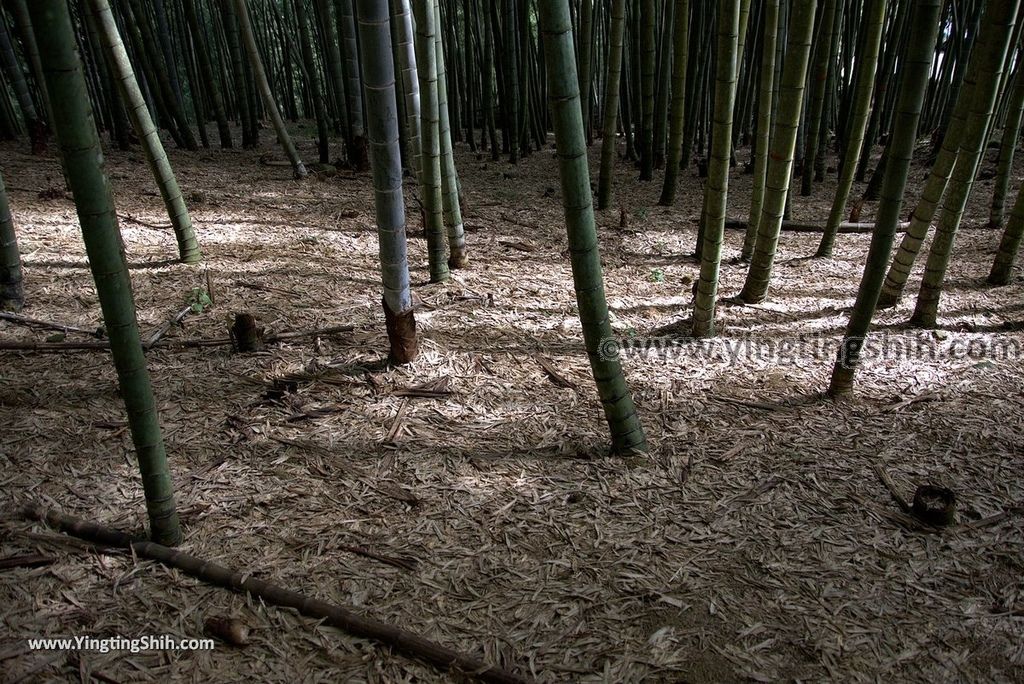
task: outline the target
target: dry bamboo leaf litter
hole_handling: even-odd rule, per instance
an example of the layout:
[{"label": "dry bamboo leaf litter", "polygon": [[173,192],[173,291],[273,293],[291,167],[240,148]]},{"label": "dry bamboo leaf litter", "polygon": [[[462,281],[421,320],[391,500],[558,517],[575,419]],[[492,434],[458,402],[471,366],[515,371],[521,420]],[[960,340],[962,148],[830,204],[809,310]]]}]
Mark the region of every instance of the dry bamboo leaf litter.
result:
[{"label": "dry bamboo leaf litter", "polygon": [[[460,152],[472,264],[445,285],[428,285],[422,236],[409,240],[423,355],[407,368],[388,370],[378,364],[385,346],[368,178],[341,176],[321,182],[282,181],[289,171],[258,166],[254,153],[234,151],[204,162],[171,149],[181,185],[208,197],[194,212],[206,260],[201,270],[165,262],[175,248],[172,234],[126,220],[124,231],[143,331],[163,325],[193,287],[213,286],[217,306],[186,318],[164,338],[223,337],[233,311],[251,311],[272,331],[356,325],[346,336],[286,340],[256,355],[233,355],[228,348],[149,351],[187,539],[183,549],[376,615],[505,665],[525,666],[542,681],[692,681],[808,679],[1012,680],[1024,665],[1024,516],[1009,514],[986,525],[928,534],[908,530],[890,517],[897,508],[872,468],[880,465],[908,497],[918,483],[934,481],[958,492],[961,524],[998,517],[1024,502],[1020,359],[895,359],[863,365],[854,401],[837,405],[819,399],[854,293],[868,236],[841,235],[835,260],[807,261],[817,237],[784,233],[776,277],[764,306],[719,308],[726,339],[781,342],[801,334],[821,337],[824,353],[782,365],[752,353],[731,365],[724,356],[629,357],[624,363],[654,449],[649,458],[607,459],[605,429],[579,336],[558,197],[545,198],[555,164],[547,151],[525,160],[513,186],[502,178],[505,164],[483,164]],[[57,559],[51,566],[0,571],[6,671],[77,682],[81,668],[114,680],[435,681],[436,671],[366,642],[124,555],[97,555],[7,518],[0,528],[0,556],[39,554]],[[145,514],[129,438],[123,420],[113,369],[104,353],[5,354],[0,359],[0,487],[9,505],[35,500],[121,529],[140,529]],[[629,201],[629,230],[619,230],[619,209],[599,216],[607,288],[619,334],[642,337],[689,315],[689,290],[698,267],[689,257],[701,198],[690,182],[676,208],[655,207],[658,187],[636,184],[632,169],[620,168],[616,196]],[[101,320],[70,201],[14,193],[11,201],[26,259],[27,316],[93,330]],[[1021,282],[993,290],[981,287],[996,234],[974,229],[960,235],[938,334],[904,329],[918,277],[900,308],[880,314],[879,327],[907,344],[921,339],[946,352],[955,344],[1021,343]],[[28,635],[63,633],[201,636],[210,616],[236,616],[252,629],[246,651],[82,654],[77,664],[18,651]],[[113,150],[109,157],[120,213],[157,226],[166,221],[136,162]],[[32,158],[4,143],[5,171],[42,188],[53,158]],[[792,207],[797,221],[822,218],[828,186]],[[265,400],[269,378],[307,377],[278,402]],[[446,380],[450,395],[398,397],[396,391]],[[46,334],[0,321],[3,339],[43,340]],[[723,267],[723,294],[734,293],[742,283],[742,265]],[[750,177],[735,174],[732,202],[745,207]],[[559,387],[536,361],[539,355],[576,389]],[[981,215],[989,184],[982,182],[967,215]],[[393,559],[416,559],[414,569],[388,564],[351,548]],[[725,259],[737,256],[740,235],[728,232]]]}]

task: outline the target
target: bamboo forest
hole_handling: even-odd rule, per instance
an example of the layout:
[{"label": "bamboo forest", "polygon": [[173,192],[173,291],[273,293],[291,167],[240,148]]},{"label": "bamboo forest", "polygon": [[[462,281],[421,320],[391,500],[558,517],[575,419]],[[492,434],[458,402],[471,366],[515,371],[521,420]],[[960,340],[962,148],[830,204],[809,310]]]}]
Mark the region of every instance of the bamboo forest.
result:
[{"label": "bamboo forest", "polygon": [[1024,0],[0,0],[0,681],[51,682],[1019,682],[1024,672],[1024,286],[1018,255],[1024,235]]}]

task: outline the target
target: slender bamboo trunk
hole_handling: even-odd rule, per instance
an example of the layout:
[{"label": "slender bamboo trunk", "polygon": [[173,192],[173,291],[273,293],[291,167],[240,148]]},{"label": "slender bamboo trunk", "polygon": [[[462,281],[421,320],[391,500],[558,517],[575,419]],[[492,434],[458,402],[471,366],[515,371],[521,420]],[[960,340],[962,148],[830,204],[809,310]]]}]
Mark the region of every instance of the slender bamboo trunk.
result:
[{"label": "slender bamboo trunk", "polygon": [[504,19],[502,42],[503,49],[501,52],[504,57],[503,64],[506,95],[508,100],[508,111],[503,132],[506,138],[510,163],[518,163],[520,154],[519,135],[519,125],[521,104],[519,87],[520,83],[516,47],[517,27],[517,0],[502,0],[502,11]]},{"label": "slender bamboo trunk", "polygon": [[871,100],[885,17],[886,0],[870,0],[863,17],[865,37],[863,45],[864,51],[858,57],[855,80],[856,93],[850,118],[850,133],[843,159],[840,177],[827,225],[817,250],[816,257],[831,257],[839,225],[844,217],[867,127],[871,108]]},{"label": "slender bamboo trunk", "polygon": [[657,19],[656,0],[640,0],[641,38],[640,42],[641,56],[641,92],[640,181],[648,181],[653,179],[653,132],[655,95]]},{"label": "slender bamboo trunk", "polygon": [[160,49],[160,53],[163,57],[168,80],[175,97],[175,102],[179,110],[184,112],[183,92],[177,70],[177,61],[171,45],[171,34],[167,18],[165,6],[163,0],[150,0],[156,22],[156,36]]},{"label": "slender bamboo trunk", "polygon": [[828,392],[830,396],[842,396],[852,392],[853,382],[861,351],[873,317],[899,220],[904,191],[917,138],[917,130],[928,82],[943,0],[915,0],[911,16],[911,31],[906,53],[902,60],[900,88],[889,157],[874,231],[856,301],[834,367]]},{"label": "slender bamboo trunk", "polygon": [[780,8],[779,0],[766,0],[764,16],[764,34],[762,46],[759,89],[754,161],[754,169],[750,215],[741,250],[741,259],[746,262],[751,258],[758,232],[762,214],[769,157],[770,133],[772,123],[773,99]]},{"label": "slender bamboo trunk", "polygon": [[412,3],[416,27],[416,57],[421,99],[421,134],[422,146],[421,181],[423,200],[424,229],[427,240],[428,262],[431,282],[444,282],[450,278],[449,269],[447,264],[443,212],[439,98],[436,50],[436,15],[424,0]]},{"label": "slender bamboo trunk", "polygon": [[47,84],[54,106],[54,127],[60,147],[67,179],[75,200],[89,262],[99,299],[140,468],[153,541],[166,545],[176,545],[181,538],[172,485],[153,392],[139,333],[130,279],[109,184],[104,172],[100,142],[94,123],[81,63],[77,54],[73,28],[65,0],[33,0],[30,9]]},{"label": "slender bamboo trunk", "polygon": [[715,98],[712,143],[710,154],[709,174],[705,189],[703,241],[700,254],[701,266],[693,312],[693,337],[713,337],[715,333],[715,313],[717,302],[722,246],[724,235],[728,195],[730,160],[732,149],[732,131],[735,107],[738,64],[739,17],[741,0],[718,0],[717,52]]},{"label": "slender bamboo trunk", "polygon": [[1024,108],[1024,52],[1018,54],[1018,59],[1007,109],[1006,122],[1003,131],[996,177],[994,184],[989,223],[990,227],[999,227],[1003,224],[1005,198],[1009,189],[1014,157],[1018,146]]},{"label": "slender bamboo trunk", "polygon": [[593,36],[594,0],[581,0],[580,16],[579,61],[580,96],[583,110],[584,123],[588,147],[592,143],[591,128],[591,91],[593,52]]},{"label": "slender bamboo trunk", "polygon": [[209,52],[207,40],[195,6],[195,0],[183,0],[183,6],[187,23],[197,55],[199,71],[206,84],[210,102],[218,128],[220,144],[223,149],[229,149],[233,147],[233,142],[230,128],[224,106],[220,84],[213,67]]},{"label": "slender bamboo trunk", "polygon": [[495,87],[495,70],[493,28],[489,12],[485,12],[488,16],[482,17],[480,22],[483,42],[483,68],[485,107],[485,115],[487,119],[488,136],[492,161],[499,161],[500,155],[497,133],[497,122],[495,102],[497,89]]},{"label": "slender bamboo trunk", "polygon": [[37,90],[45,112],[47,122],[52,122],[53,118],[52,103],[46,90],[42,72],[42,66],[27,5],[27,0],[10,0],[10,7],[21,35],[25,54],[32,75],[37,85]]},{"label": "slender bamboo trunk", "polygon": [[171,77],[174,70],[174,64],[166,64],[159,49],[159,41],[154,37],[154,33],[140,0],[129,0],[121,5],[126,11],[125,16],[127,29],[135,34],[140,59],[148,60],[154,77],[151,87],[159,89],[163,103],[169,118],[173,120],[174,126],[184,148],[194,152],[199,147],[180,102],[180,90],[176,79],[172,82]]},{"label": "slender bamboo trunk", "polygon": [[824,0],[820,14],[820,30],[815,46],[806,121],[807,132],[805,136],[803,174],[801,181],[801,195],[807,196],[811,194],[813,179],[812,167],[818,151],[818,139],[823,123],[822,119],[830,70],[831,44],[833,38],[832,29],[835,19],[837,0]]},{"label": "slender bamboo trunk", "polygon": [[993,285],[1001,286],[1010,284],[1012,271],[1016,260],[1024,233],[1024,183],[1019,188],[1016,201],[1012,209],[1000,242],[987,282]]},{"label": "slender bamboo trunk", "polygon": [[602,144],[598,191],[598,210],[607,209],[611,202],[612,194],[614,160],[616,148],[617,118],[619,103],[625,22],[625,0],[612,0],[609,39],[610,47],[607,64],[607,79],[603,109]]},{"label": "slender bamboo trunk", "polygon": [[413,33],[412,15],[409,5],[409,0],[391,0],[391,23],[397,39],[398,64],[400,68],[402,88],[404,96],[406,121],[404,125],[407,131],[409,153],[408,158],[414,177],[419,181],[421,169],[420,96]]},{"label": "slender bamboo trunk", "polygon": [[313,38],[304,0],[295,3],[296,18],[299,26],[300,44],[307,88],[309,88],[317,129],[319,162],[323,164],[328,164],[330,159],[329,152],[329,135],[326,108],[321,95],[321,88],[313,48]]},{"label": "slender bamboo trunk", "polygon": [[402,166],[398,140],[397,103],[387,4],[376,0],[358,0],[359,29],[362,75],[366,100],[367,126],[372,167],[383,287],[383,305],[390,346],[389,359],[393,364],[410,363],[417,356],[417,342],[406,250],[405,215],[402,185]]},{"label": "slender bamboo trunk", "polygon": [[292,166],[295,177],[299,179],[306,177],[307,172],[303,163],[299,156],[285,125],[284,121],[276,103],[260,57],[252,25],[245,0],[232,0],[238,20],[242,42],[245,47],[261,98],[274,126],[276,134],[285,154]]},{"label": "slender bamboo trunk", "polygon": [[16,57],[10,37],[3,16],[0,14],[0,62],[5,72],[13,90],[21,112],[22,120],[31,140],[33,154],[39,154],[46,150],[46,127],[38,115],[35,105],[31,97],[26,79]]},{"label": "slender bamboo trunk", "polygon": [[92,12],[98,27],[103,49],[121,97],[126,104],[130,121],[142,148],[145,159],[157,184],[177,240],[180,260],[185,263],[200,262],[201,254],[189,213],[169,160],[140,90],[108,0],[88,0]]},{"label": "slender bamboo trunk", "polygon": [[0,175],[0,310],[9,311],[20,311],[24,305],[23,270],[13,222],[11,217],[7,195],[2,175]]},{"label": "slender bamboo trunk", "polygon": [[355,22],[352,6],[352,0],[335,0],[337,21],[341,38],[343,60],[342,65],[346,83],[347,106],[350,126],[347,153],[352,166],[358,171],[366,171],[369,167],[362,97],[360,97],[359,56],[356,37]]},{"label": "slender bamboo trunk", "polygon": [[259,143],[259,134],[255,122],[256,116],[249,97],[248,73],[246,70],[239,38],[239,23],[231,1],[226,0],[220,4],[222,12],[222,21],[230,55],[231,69],[235,79],[234,95],[241,121],[242,129],[242,146],[246,149],[256,148]]},{"label": "slender bamboo trunk", "polygon": [[936,211],[949,182],[954,165],[959,155],[959,150],[974,95],[978,58],[972,57],[973,64],[968,67],[966,81],[959,89],[958,97],[942,144],[919,200],[911,217],[911,221],[889,268],[878,304],[879,309],[894,307],[899,301]]},{"label": "slender bamboo trunk", "polygon": [[978,41],[979,61],[978,79],[974,89],[973,101],[964,136],[950,182],[943,209],[929,253],[914,313],[910,319],[913,324],[928,327],[935,327],[943,283],[957,232],[967,203],[988,138],[987,134],[993,115],[1002,74],[1020,0],[991,0],[986,8],[984,22]]},{"label": "slender bamboo trunk", "polygon": [[662,169],[665,163],[666,145],[666,134],[668,123],[670,85],[672,78],[672,46],[674,31],[674,0],[664,0],[665,7],[662,18],[663,26],[661,30],[661,46],[658,57],[658,63],[656,79],[655,111],[653,129],[653,143],[652,156],[654,169]]},{"label": "slender bamboo trunk", "polygon": [[670,108],[670,125],[668,149],[668,157],[666,162],[664,183],[659,203],[662,207],[674,205],[682,156],[683,137],[685,128],[686,86],[686,78],[688,66],[689,40],[689,0],[671,0],[676,3],[673,24],[674,35],[672,69],[672,96]]},{"label": "slender bamboo trunk", "polygon": [[[454,159],[448,103],[447,73],[440,31],[436,31],[436,46],[435,51],[437,74],[438,104],[442,186],[443,217],[448,239],[449,251],[448,264],[450,269],[464,268],[469,264],[459,197],[458,177]],[[434,4],[435,28],[442,25],[438,0],[429,0]]]},{"label": "slender bamboo trunk", "polygon": [[323,38],[324,50],[325,54],[323,58],[331,81],[335,109],[337,113],[335,127],[342,131],[348,144],[349,129],[347,111],[345,82],[340,49],[338,42],[332,2],[328,0],[316,0]]},{"label": "slender bamboo trunk", "polygon": [[611,434],[613,450],[619,454],[647,450],[647,443],[618,359],[604,289],[589,177],[582,113],[580,106],[568,0],[546,0],[538,5],[548,83],[548,93],[554,126],[571,263],[585,345]]},{"label": "slender bamboo trunk", "polygon": [[765,196],[752,259],[740,297],[746,303],[759,303],[765,299],[773,266],[792,176],[796,140],[803,100],[814,21],[816,0],[794,0],[791,11],[785,63],[782,71],[777,112],[775,117],[765,184]]}]

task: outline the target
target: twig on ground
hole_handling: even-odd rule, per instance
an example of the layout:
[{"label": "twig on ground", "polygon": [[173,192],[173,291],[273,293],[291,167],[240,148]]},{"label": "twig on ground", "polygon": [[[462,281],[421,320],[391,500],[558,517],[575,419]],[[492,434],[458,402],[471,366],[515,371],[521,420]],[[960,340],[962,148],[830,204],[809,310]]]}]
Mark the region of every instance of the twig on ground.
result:
[{"label": "twig on ground", "polygon": [[60,331],[65,333],[70,332],[75,332],[97,337],[97,329],[90,330],[74,326],[61,324],[7,312],[0,312],[0,319],[27,326]]},{"label": "twig on ground", "polygon": [[144,349],[150,349],[175,325],[179,324],[192,309],[191,305],[185,307],[154,330],[150,335],[143,343]]},{"label": "twig on ground", "polygon": [[873,468],[877,476],[890,493],[892,497],[904,513],[909,514],[911,511],[911,506],[903,497],[899,492],[887,472],[880,465],[875,465]]}]

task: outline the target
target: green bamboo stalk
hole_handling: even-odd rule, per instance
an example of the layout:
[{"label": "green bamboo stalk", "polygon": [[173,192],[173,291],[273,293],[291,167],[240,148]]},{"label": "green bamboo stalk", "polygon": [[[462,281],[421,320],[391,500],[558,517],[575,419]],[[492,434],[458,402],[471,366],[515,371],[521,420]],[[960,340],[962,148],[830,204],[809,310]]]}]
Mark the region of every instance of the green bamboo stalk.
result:
[{"label": "green bamboo stalk", "polygon": [[0,310],[11,311],[20,311],[24,305],[23,270],[15,231],[2,174],[0,174]]},{"label": "green bamboo stalk", "polygon": [[662,15],[661,41],[656,72],[656,91],[654,108],[653,141],[652,157],[654,169],[662,169],[665,163],[666,149],[666,133],[668,126],[669,100],[672,77],[672,68],[674,25],[674,13],[675,5],[674,0],[663,0],[664,8]]},{"label": "green bamboo stalk", "polygon": [[354,168],[361,171],[368,168],[368,157],[363,104],[360,94],[360,83],[359,52],[357,46],[355,22],[351,0],[335,0],[337,25],[341,40],[342,66],[346,84],[345,91],[347,98],[349,129],[347,140],[348,148],[347,152],[349,160]]},{"label": "green bamboo stalk", "polygon": [[886,0],[870,0],[862,19],[864,25],[865,39],[863,43],[863,53],[858,56],[855,79],[855,92],[852,111],[850,117],[850,134],[844,155],[839,181],[828,221],[815,257],[831,257],[835,239],[840,224],[844,218],[868,124],[871,107],[871,101],[885,19]]},{"label": "green bamboo stalk", "polygon": [[255,123],[256,115],[249,97],[249,74],[246,70],[239,35],[239,23],[231,1],[225,1],[220,4],[222,15],[222,21],[230,58],[231,68],[235,81],[234,94],[242,125],[242,147],[248,149],[257,147],[259,143],[259,133]]},{"label": "green bamboo stalk", "polygon": [[816,0],[794,0],[791,10],[785,60],[780,82],[779,98],[770,145],[770,153],[765,182],[765,196],[752,259],[740,297],[745,303],[759,303],[765,299],[774,262],[792,176],[795,149],[804,93],[814,22]]},{"label": "green bamboo stalk", "polygon": [[237,17],[242,42],[245,47],[261,99],[272,122],[279,141],[293,169],[294,175],[297,179],[306,177],[307,173],[284,123],[281,113],[276,103],[259,53],[245,0],[232,0]]},{"label": "green bamboo stalk", "polygon": [[419,180],[421,172],[420,96],[414,42],[412,14],[408,0],[391,0],[391,21],[397,40],[398,64],[400,68],[402,90],[404,98],[406,120],[404,124],[408,137],[409,163],[415,179]]},{"label": "green bamboo stalk", "polygon": [[45,150],[46,144],[46,129],[38,114],[30,94],[27,81],[15,54],[9,33],[2,15],[0,15],[0,64],[3,68],[10,83],[19,107],[25,128],[31,138],[32,150],[34,154],[38,154]]},{"label": "green bamboo stalk", "polygon": [[831,45],[834,36],[832,30],[835,20],[837,0],[824,0],[820,14],[820,22],[821,28],[815,45],[808,108],[806,121],[807,131],[805,137],[803,173],[801,185],[801,195],[806,196],[811,194],[813,179],[813,163],[818,151],[818,141],[821,127],[829,75],[830,71]]},{"label": "green bamboo stalk", "polygon": [[139,140],[148,166],[157,184],[177,240],[180,260],[185,263],[194,263],[200,261],[201,253],[186,204],[167,155],[138,85],[134,72],[118,30],[115,18],[107,0],[88,0],[90,8],[96,21],[106,59],[121,97],[126,104],[130,121]]},{"label": "green bamboo stalk", "polygon": [[294,6],[296,13],[296,18],[299,28],[300,48],[306,83],[312,103],[317,127],[318,151],[320,164],[329,164],[329,138],[326,107],[321,95],[321,91],[313,47],[313,38],[304,0],[299,0]]},{"label": "green bamboo stalk", "polygon": [[215,73],[209,53],[208,43],[195,6],[195,0],[182,0],[186,20],[188,27],[197,56],[199,71],[206,84],[210,102],[217,125],[221,147],[226,150],[233,147],[232,137],[225,110],[219,81]]},{"label": "green bamboo stalk", "polygon": [[360,60],[366,105],[369,152],[372,167],[383,287],[383,305],[390,345],[389,359],[392,363],[403,364],[411,362],[417,356],[417,342],[406,250],[405,209],[402,186],[402,162],[398,141],[399,133],[394,63],[392,55],[388,5],[378,0],[358,0],[358,31],[361,56]]},{"label": "green bamboo stalk", "polygon": [[150,85],[152,89],[159,89],[162,95],[162,100],[169,116],[174,122],[174,130],[178,135],[184,148],[194,152],[199,147],[180,102],[180,90],[176,84],[176,75],[173,82],[174,65],[167,63],[159,48],[159,42],[145,12],[140,0],[128,0],[121,4],[125,10],[125,24],[128,30],[135,34],[140,53],[140,58],[149,62],[154,78]]},{"label": "green bamboo stalk", "polygon": [[421,101],[421,140],[422,144],[421,181],[423,200],[424,228],[427,240],[428,264],[431,282],[445,282],[450,276],[446,258],[445,231],[443,217],[439,93],[436,52],[436,17],[424,0],[412,3],[416,27],[415,49]]},{"label": "green bamboo stalk", "polygon": [[830,396],[842,396],[852,392],[853,382],[861,351],[873,317],[899,220],[906,183],[917,138],[917,131],[928,83],[943,0],[915,0],[911,16],[911,31],[902,63],[897,109],[875,227],[856,302],[835,362],[828,392]]},{"label": "green bamboo stalk", "polygon": [[47,122],[52,122],[53,118],[52,104],[43,82],[42,67],[37,44],[35,40],[33,29],[28,11],[27,0],[10,0],[9,4],[22,38],[25,56],[38,89],[38,93],[45,112]]},{"label": "green bamboo stalk", "polygon": [[674,204],[682,156],[683,137],[685,127],[686,89],[686,81],[688,66],[689,40],[689,0],[670,0],[676,3],[673,20],[674,39],[673,44],[672,75],[668,156],[666,163],[664,182],[659,204],[663,206],[670,206]]},{"label": "green bamboo stalk", "polygon": [[46,81],[54,107],[54,126],[62,156],[65,172],[77,209],[89,262],[99,299],[140,468],[153,541],[166,545],[175,545],[182,539],[175,506],[173,489],[152,388],[137,324],[132,288],[110,188],[104,169],[99,137],[95,127],[82,66],[77,53],[73,28],[65,0],[33,0],[30,9]]},{"label": "green bamboo stalk", "polygon": [[1009,284],[1012,272],[1024,234],[1024,183],[1019,188],[1016,201],[1012,209],[1001,239],[987,282],[991,284],[1000,286]]},{"label": "green bamboo stalk", "polygon": [[931,245],[914,313],[911,318],[912,324],[927,327],[935,327],[942,288],[954,242],[977,172],[988,139],[987,135],[999,92],[999,86],[1020,0],[991,0],[986,8],[982,27],[978,40],[979,61],[977,82],[974,88],[973,100],[966,128],[934,238]]},{"label": "green bamboo stalk", "polygon": [[656,0],[640,0],[640,13],[641,35],[640,45],[641,55],[640,65],[641,71],[641,96],[640,181],[648,181],[653,179],[653,140],[656,68],[657,4]]},{"label": "green bamboo stalk", "polygon": [[735,107],[739,54],[738,50],[740,7],[741,0],[718,0],[718,11],[716,77],[712,143],[710,153],[709,174],[705,188],[703,240],[701,250],[701,266],[693,313],[693,337],[713,337],[715,333],[715,316],[728,196],[730,161],[732,149],[732,132]]},{"label": "green bamboo stalk", "polygon": [[[459,183],[452,146],[451,127],[449,117],[447,75],[440,31],[435,31],[436,46],[435,52],[437,76],[439,126],[441,161],[443,218],[448,238],[449,252],[448,265],[450,269],[466,268],[468,260],[462,215],[459,200]],[[435,27],[442,26],[438,0],[429,0],[434,4]]]},{"label": "green bamboo stalk", "polygon": [[1018,145],[1024,111],[1024,53],[1019,53],[1007,109],[1006,123],[1004,127],[990,213],[989,227],[998,227],[1002,225],[1004,216],[1004,205],[1012,174],[1013,161]]},{"label": "green bamboo stalk", "polygon": [[586,348],[611,434],[613,450],[619,454],[647,450],[646,440],[615,350],[604,288],[590,185],[583,120],[580,104],[568,0],[546,0],[537,5],[543,41],[549,100],[554,128],[573,279]]},{"label": "green bamboo stalk", "polygon": [[965,81],[959,89],[957,99],[941,147],[902,240],[889,268],[878,304],[878,308],[890,308],[898,303],[942,197],[945,192],[958,156],[960,146],[974,94],[978,57],[972,56]]},{"label": "green bamboo stalk", "polygon": [[156,21],[156,36],[160,51],[164,59],[164,68],[167,72],[168,80],[175,97],[175,101],[179,110],[184,113],[183,92],[177,70],[177,62],[175,58],[175,53],[171,45],[171,35],[163,0],[151,0],[150,4],[153,9],[153,14]]},{"label": "green bamboo stalk", "polygon": [[517,36],[517,5],[520,0],[502,0],[502,11],[504,18],[504,35],[501,36],[503,48],[501,52],[503,56],[504,81],[508,103],[508,111],[503,132],[508,148],[510,163],[518,163],[520,150],[519,139],[519,123],[521,116],[521,100],[519,71],[515,40]]},{"label": "green bamboo stalk", "polygon": [[591,85],[592,77],[594,20],[594,0],[581,0],[580,15],[579,60],[580,97],[583,109],[583,114],[588,146],[591,142]]},{"label": "green bamboo stalk", "polygon": [[347,142],[349,133],[344,76],[341,53],[335,28],[337,24],[334,18],[334,6],[331,0],[316,0],[323,41],[324,61],[329,75],[336,113],[335,127],[343,133]]},{"label": "green bamboo stalk", "polygon": [[607,63],[607,75],[603,108],[602,145],[598,189],[598,210],[607,209],[611,202],[612,192],[614,159],[616,149],[617,117],[619,105],[625,22],[625,0],[612,0],[609,42],[610,47]]},{"label": "green bamboo stalk", "polygon": [[766,0],[764,16],[764,31],[762,47],[759,87],[754,164],[751,205],[750,214],[741,252],[741,259],[748,262],[753,252],[762,214],[769,157],[770,134],[772,122],[773,97],[780,10],[779,0]]}]

